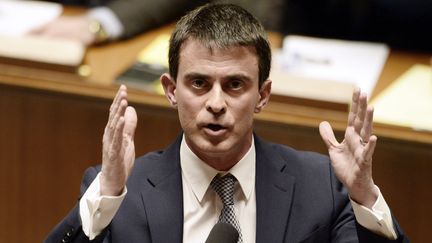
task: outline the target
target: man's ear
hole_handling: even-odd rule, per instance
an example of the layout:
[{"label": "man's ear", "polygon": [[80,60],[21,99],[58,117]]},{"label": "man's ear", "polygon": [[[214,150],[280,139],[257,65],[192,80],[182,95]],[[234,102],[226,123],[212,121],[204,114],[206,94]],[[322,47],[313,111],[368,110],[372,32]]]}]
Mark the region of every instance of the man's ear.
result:
[{"label": "man's ear", "polygon": [[257,113],[261,112],[261,110],[265,107],[268,102],[270,98],[271,89],[271,85],[272,81],[271,80],[267,80],[263,82],[259,91],[260,97],[258,102],[256,105],[254,112]]},{"label": "man's ear", "polygon": [[165,73],[161,75],[160,80],[164,90],[165,95],[170,103],[173,107],[177,107],[177,101],[175,96],[176,88],[176,83],[174,79],[167,73]]}]

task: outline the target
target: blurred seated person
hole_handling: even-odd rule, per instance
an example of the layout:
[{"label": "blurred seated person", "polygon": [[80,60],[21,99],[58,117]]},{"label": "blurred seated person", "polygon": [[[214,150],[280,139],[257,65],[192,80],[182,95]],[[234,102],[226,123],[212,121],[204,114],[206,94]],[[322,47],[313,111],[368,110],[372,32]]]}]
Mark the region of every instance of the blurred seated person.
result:
[{"label": "blurred seated person", "polygon": [[[265,0],[224,0],[228,2],[241,6],[256,16],[263,24],[267,30],[277,31],[286,34],[297,34],[313,36],[389,43],[392,48],[402,48],[414,50],[432,51],[432,35],[428,34],[428,26],[432,26],[432,1],[422,0]],[[73,17],[60,17],[55,21],[34,31],[34,34],[72,38],[78,40],[87,45],[113,40],[132,37],[148,30],[174,21],[191,9],[208,2],[223,2],[219,0],[197,0],[193,1],[185,0],[161,0],[157,1],[143,0],[58,0],[56,1],[67,5],[72,4],[85,6],[90,8],[86,14]]]},{"label": "blurred seated person", "polygon": [[432,24],[432,1],[428,0],[330,0],[325,1],[319,0],[287,0],[286,9],[283,22],[283,34],[296,34],[323,37],[380,42],[388,43],[392,48],[428,51],[432,51],[432,35],[430,35],[428,30]]},{"label": "blurred seated person", "polygon": [[[87,7],[89,9],[84,14],[76,16],[62,16],[48,24],[32,31],[31,34],[74,39],[79,41],[86,45],[91,45],[125,38],[129,38],[156,27],[173,22],[182,16],[188,11],[193,9],[198,6],[208,2],[223,2],[216,0],[160,0],[156,1],[148,0],[56,0],[55,2],[61,3],[65,5],[75,5]],[[230,0],[225,2],[232,3],[243,7],[253,13],[263,24],[267,29],[279,31],[283,6],[286,0]]]}]

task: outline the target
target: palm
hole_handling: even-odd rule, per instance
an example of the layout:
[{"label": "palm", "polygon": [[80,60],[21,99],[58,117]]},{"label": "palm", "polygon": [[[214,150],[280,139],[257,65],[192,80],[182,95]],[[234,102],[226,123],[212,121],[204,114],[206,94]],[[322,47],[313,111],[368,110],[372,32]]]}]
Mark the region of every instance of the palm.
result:
[{"label": "palm", "polygon": [[124,165],[124,172],[126,177],[125,180],[126,181],[130,171],[131,171],[135,157],[134,134],[135,129],[137,122],[137,116],[135,110],[132,108],[127,108],[125,114],[125,125],[124,129],[123,142],[122,142],[124,154],[124,156],[123,154],[124,160],[122,164]]},{"label": "palm", "polygon": [[103,157],[101,183],[101,194],[106,195],[117,195],[121,192],[125,185],[133,165],[135,157],[134,134],[137,122],[137,117],[135,109],[127,105],[127,95],[125,86],[121,86],[111,106],[110,111],[109,119],[104,132],[103,141]]},{"label": "palm", "polygon": [[367,151],[365,146],[350,146],[350,144],[354,144],[361,141],[359,136],[355,134],[350,134],[354,131],[353,127],[346,130],[346,135],[344,139],[341,143],[332,144],[329,148],[329,155],[332,162],[333,167],[337,177],[346,185],[353,185],[357,180],[361,179],[362,181],[368,179],[367,176],[372,173],[360,173],[364,170],[370,171],[372,166],[371,161],[366,158]]}]

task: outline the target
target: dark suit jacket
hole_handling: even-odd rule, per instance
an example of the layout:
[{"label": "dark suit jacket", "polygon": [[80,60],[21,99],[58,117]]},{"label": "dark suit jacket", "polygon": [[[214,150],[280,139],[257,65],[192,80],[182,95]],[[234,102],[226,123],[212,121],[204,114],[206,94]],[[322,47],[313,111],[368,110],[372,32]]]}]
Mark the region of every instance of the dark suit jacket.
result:
[{"label": "dark suit jacket", "polygon": [[[256,186],[257,222],[256,243],[301,242],[393,242],[382,238],[368,231],[356,223],[346,190],[335,177],[328,157],[310,152],[300,152],[284,146],[268,143],[255,136],[256,156]],[[181,141],[180,135],[175,142],[164,151],[150,153],[137,159],[132,173],[127,184],[128,192],[119,210],[110,224],[94,242],[157,243],[165,243],[182,242],[183,222],[183,207],[181,171],[179,157],[179,149]],[[81,227],[78,204],[62,222],[58,224],[48,237],[45,242],[60,242],[64,239],[74,242],[88,242],[87,238],[82,231]],[[99,171],[100,167],[87,169],[81,188],[82,195]],[[397,242],[409,242],[396,224],[397,232],[399,236]]]}]

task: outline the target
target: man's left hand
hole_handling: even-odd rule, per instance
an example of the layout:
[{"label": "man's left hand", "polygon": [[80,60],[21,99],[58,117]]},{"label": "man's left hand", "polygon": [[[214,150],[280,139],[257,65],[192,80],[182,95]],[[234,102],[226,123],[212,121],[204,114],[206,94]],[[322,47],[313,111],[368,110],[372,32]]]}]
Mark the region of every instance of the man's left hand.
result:
[{"label": "man's left hand", "polygon": [[367,95],[360,92],[360,89],[356,89],[353,93],[352,100],[352,104],[348,119],[348,123],[343,141],[340,144],[336,139],[334,133],[329,123],[325,121],[320,124],[319,128],[321,136],[329,151],[329,155],[336,175],[341,182],[347,187],[351,199],[364,206],[371,208],[376,201],[379,193],[375,186],[372,176],[372,156],[376,145],[377,137],[372,134],[373,108],[367,106]]}]

